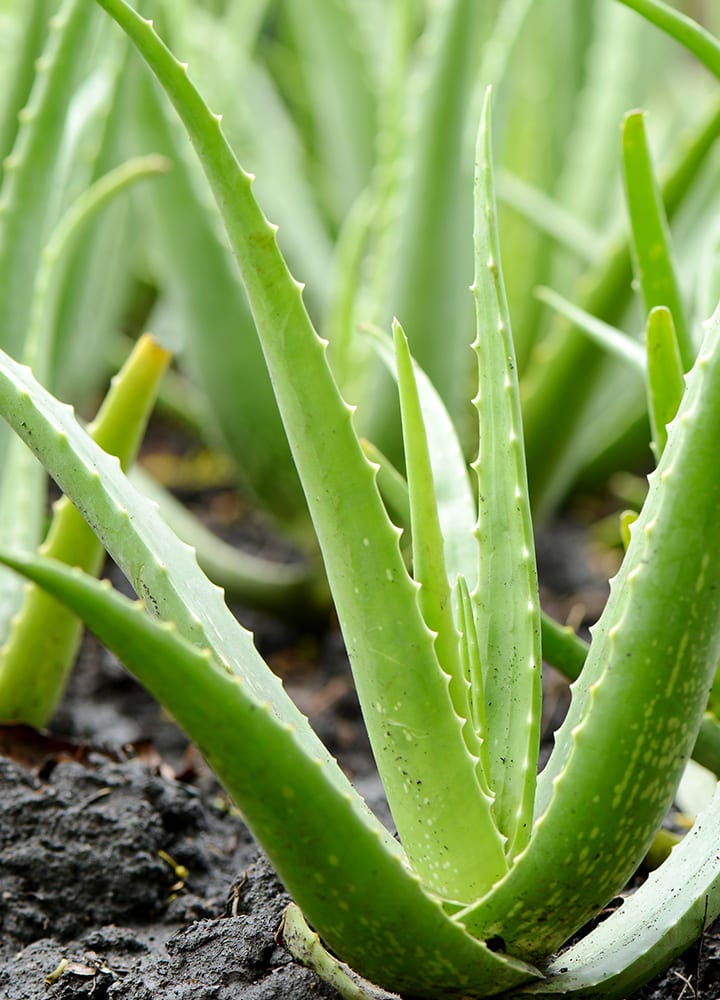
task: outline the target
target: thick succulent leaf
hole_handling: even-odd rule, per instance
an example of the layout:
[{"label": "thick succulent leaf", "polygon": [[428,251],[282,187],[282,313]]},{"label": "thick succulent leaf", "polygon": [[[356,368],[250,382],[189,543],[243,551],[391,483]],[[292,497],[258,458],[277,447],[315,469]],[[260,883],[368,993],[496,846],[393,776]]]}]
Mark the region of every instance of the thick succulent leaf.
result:
[{"label": "thick succulent leaf", "polygon": [[692,829],[672,852],[668,860],[610,916],[579,942],[557,956],[546,969],[548,980],[536,988],[522,989],[512,996],[524,997],[540,996],[557,998],[572,997],[581,1000],[622,1000],[671,963],[673,959],[692,944],[720,913],[720,860],[717,849],[717,832],[720,821],[720,791],[716,791],[711,802],[698,817]]},{"label": "thick succulent leaf", "polygon": [[[472,688],[469,682],[471,671],[463,667],[462,658],[468,649],[468,667],[473,660],[467,646],[473,641],[477,644],[474,622],[465,617],[461,641],[453,609],[452,594],[446,567],[442,534],[428,439],[414,367],[403,331],[396,320],[394,327],[396,361],[408,482],[413,576],[420,586],[418,598],[423,616],[429,628],[436,634],[435,647],[440,663],[450,679],[449,690],[456,713],[464,719],[463,734],[468,750],[478,761],[478,777],[489,806],[492,802],[482,761],[484,733],[476,729],[470,699]],[[502,837],[491,824],[484,838],[483,850],[495,850],[501,858],[504,849]],[[458,625],[463,620],[458,612]]]},{"label": "thick succulent leaf", "polygon": [[449,676],[457,677],[459,672],[458,649],[458,636],[453,615],[451,592],[445,561],[443,539],[439,517],[427,436],[413,364],[406,337],[399,323],[395,321],[393,329],[410,508],[413,577],[420,586],[418,601],[426,624],[436,634],[435,646],[441,666]]},{"label": "thick succulent leaf", "polygon": [[[468,617],[463,594],[477,586],[478,561],[477,542],[474,532],[477,516],[468,468],[454,427],[442,400],[421,368],[416,363],[414,371],[427,432],[431,463],[449,578],[456,581],[458,597],[456,603],[461,641],[461,655],[466,665],[465,674],[471,686],[471,715],[481,742],[484,773],[488,772],[482,671],[477,645],[477,627]],[[572,680],[577,677],[587,654],[587,645],[578,638],[571,628],[562,626],[542,612],[541,631],[543,657]],[[409,529],[410,519],[407,483],[386,457],[372,449],[367,452],[380,466],[378,480],[384,500],[398,519],[400,527]],[[398,377],[389,339],[373,326],[365,331],[377,354],[393,377]],[[468,695],[463,693],[461,698],[463,705]]]},{"label": "thick succulent leaf", "polygon": [[720,42],[708,31],[687,15],[658,0],[619,0],[619,2],[641,14],[645,18],[670,35],[691,52],[715,75],[720,79]]},{"label": "thick succulent leaf", "polygon": [[[420,368],[415,365],[415,373],[426,423],[434,479],[445,546],[446,565],[456,567],[458,620],[464,648],[467,644],[466,635],[472,636],[472,643],[477,643],[477,631],[473,622],[469,627],[464,613],[460,609],[462,592],[471,588],[462,574],[466,565],[475,580],[477,575],[477,546],[472,530],[476,521],[475,505],[466,464],[453,425],[440,398]],[[587,656],[588,646],[569,626],[563,626],[542,611],[541,616],[541,642],[544,660],[557,668],[571,681],[577,678]],[[369,457],[379,466],[378,481],[384,500],[402,529],[409,528],[410,520],[407,482],[386,457],[365,442],[364,447]],[[467,671],[467,677],[474,676],[473,684],[477,685],[472,702],[476,713],[484,703],[479,655],[476,650],[463,648],[462,655],[476,667]],[[394,366],[388,339],[373,329],[371,333],[376,351],[393,374]],[[482,724],[478,719],[476,727],[479,734],[485,734],[484,711]]]},{"label": "thick succulent leaf", "polygon": [[41,557],[14,556],[5,551],[0,558],[68,604],[174,716],[198,746],[232,796],[287,887],[332,948],[364,976],[388,988],[431,1000],[501,991],[539,975],[530,967],[486,948],[446,916],[438,900],[425,894],[417,877],[407,869],[399,847],[374,818],[323,748],[319,756],[308,752],[308,741],[283,705],[279,692],[272,703],[259,697],[248,677],[226,670],[209,649],[203,650],[185,641],[171,622],[161,623],[125,597],[80,572]]},{"label": "thick succulent leaf", "polygon": [[715,459],[720,425],[720,310],[708,326],[701,351],[690,376],[678,415],[668,429],[668,441],[640,516],[632,528],[631,543],[604,612],[595,629],[588,659],[573,692],[572,705],[538,785],[537,817],[529,846],[502,882],[482,903],[460,916],[474,934],[498,933],[509,947],[529,956],[552,952],[620,889],[643,857],[670,804],[685,763],[696,741],[720,651],[720,532],[716,529],[720,498],[720,469]]},{"label": "thick succulent leaf", "polygon": [[[81,622],[38,587],[24,585],[22,589],[22,604],[11,623],[7,641],[0,652],[0,718],[25,722],[38,727],[47,725],[60,698],[81,638]],[[116,378],[89,432],[93,438],[105,451],[118,456],[124,467],[133,461],[139,447],[153,405],[158,384],[170,360],[170,355],[149,337],[141,338],[129,360]],[[49,533],[40,551],[45,555],[82,568],[95,575],[101,571],[105,555],[103,547],[82,517],[65,497],[55,504]],[[31,461],[40,468],[44,478],[44,471],[31,454]]]},{"label": "thick succulent leaf", "polygon": [[[443,537],[448,580],[453,586],[459,575],[463,576],[472,590],[477,582],[477,545],[473,532],[477,517],[477,507],[473,493],[468,468],[457,433],[446,407],[427,375],[419,365],[414,364],[414,374],[423,414],[440,524]],[[366,333],[377,355],[393,378],[397,380],[397,369],[390,339],[375,328],[366,328]],[[401,526],[409,525],[409,518]]]},{"label": "thick succulent leaf", "polygon": [[636,111],[628,114],[623,122],[623,163],[628,214],[630,218],[635,265],[647,315],[658,305],[669,309],[673,319],[684,370],[689,370],[695,358],[695,349],[686,318],[672,252],[668,224],[652,164],[645,129],[643,112]]},{"label": "thick succulent leaf", "polygon": [[665,306],[657,306],[649,313],[646,332],[648,405],[651,421],[653,446],[657,459],[661,455],[667,441],[667,427],[677,412],[684,391],[683,368],[672,312]]},{"label": "thick succulent leaf", "polygon": [[474,467],[478,481],[478,522],[475,530],[479,557],[478,585],[472,596],[476,609],[480,661],[483,667],[490,772],[488,781],[496,796],[495,813],[499,827],[508,839],[508,857],[512,858],[524,847],[530,832],[534,799],[539,741],[541,685],[540,615],[534,545],[528,498],[516,364],[502,274],[496,222],[491,153],[488,93],[478,136],[475,189],[475,277],[472,288],[476,306],[476,338],[473,345],[477,357],[479,390],[475,402],[479,419],[479,451]]},{"label": "thick succulent leaf", "polygon": [[[503,871],[496,853],[472,850],[479,837],[491,836],[493,825],[486,798],[477,782],[475,759],[467,752],[462,736],[463,721],[454,710],[448,688],[449,680],[437,662],[432,639],[417,604],[417,586],[408,575],[398,545],[398,532],[388,519],[375,483],[375,471],[365,457],[352,424],[350,407],[342,400],[327,363],[326,344],[316,334],[303,304],[300,287],[290,274],[277,245],[276,230],[263,215],[252,193],[252,178],[239,167],[217,121],[188,77],[187,68],[176,61],[148,24],[121,0],[98,0],[124,28],[164,86],[190,134],[221,210],[240,268],[295,461],[310,508],[344,634],[369,735],[400,837],[413,865],[429,887],[441,895],[469,900],[481,894]],[[413,670],[413,685],[407,685],[407,670]]]},{"label": "thick succulent leaf", "polygon": [[457,686],[460,690],[459,694],[469,705],[469,715],[479,746],[480,769],[485,783],[490,792],[487,776],[490,772],[484,690],[484,682],[474,607],[468,585],[463,577],[459,576],[456,583],[458,614],[458,628],[461,636],[460,651],[462,674]]}]

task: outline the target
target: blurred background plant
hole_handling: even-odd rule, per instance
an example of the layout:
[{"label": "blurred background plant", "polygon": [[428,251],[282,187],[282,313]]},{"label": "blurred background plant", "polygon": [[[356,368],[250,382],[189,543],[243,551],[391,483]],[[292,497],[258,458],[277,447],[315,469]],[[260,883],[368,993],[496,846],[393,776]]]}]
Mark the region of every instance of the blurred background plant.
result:
[{"label": "blurred background plant", "polygon": [[[208,96],[242,162],[258,174],[258,190],[293,271],[307,282],[306,303],[329,347],[335,373],[365,435],[396,464],[400,463],[399,422],[391,383],[362,330],[367,323],[387,328],[393,315],[400,317],[416,358],[437,386],[473,454],[473,424],[466,400],[472,371],[471,242],[472,143],[481,94],[489,82],[495,87],[496,139],[504,264],[523,393],[530,488],[536,515],[548,516],[576,486],[597,489],[615,469],[641,470],[651,464],[643,378],[535,295],[546,284],[594,316],[641,337],[646,307],[634,288],[623,195],[620,123],[630,107],[646,108],[649,140],[672,232],[681,298],[691,329],[709,314],[720,293],[716,215],[720,106],[710,77],[667,38],[631,11],[605,0],[422,0],[247,0],[146,0],[142,5]],[[283,565],[224,546],[166,497],[160,501],[216,579],[244,601],[307,617],[329,601],[316,558],[314,537],[234,261],[201,172],[176,120],[122,38],[84,0],[3,0],[3,111],[0,138],[5,159],[0,237],[0,295],[6,316],[1,346],[22,358],[33,279],[46,235],[75,197],[109,169],[141,154],[161,153],[173,169],[98,213],[65,258],[52,324],[46,380],[52,390],[86,408],[133,336],[148,325],[179,360],[162,403],[199,440],[229,456],[240,487],[304,558]],[[687,0],[684,7],[713,30],[720,29],[718,5]],[[20,110],[28,104],[44,116],[42,127]]]}]

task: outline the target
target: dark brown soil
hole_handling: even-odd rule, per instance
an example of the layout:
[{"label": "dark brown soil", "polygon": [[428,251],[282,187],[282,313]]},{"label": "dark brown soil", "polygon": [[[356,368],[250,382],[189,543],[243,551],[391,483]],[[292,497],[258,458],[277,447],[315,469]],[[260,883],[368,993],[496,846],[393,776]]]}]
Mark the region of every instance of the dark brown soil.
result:
[{"label": "dark brown soil", "polygon": [[[53,731],[66,739],[43,740],[25,732],[0,731],[0,943],[0,1000],[218,1000],[319,1000],[338,996],[313,974],[294,963],[275,940],[287,896],[212,775],[175,726],[108,654],[88,639],[68,693],[54,721]],[[390,821],[370,756],[341,642],[338,635],[306,636],[264,618],[251,620],[261,648],[313,725],[386,822]],[[578,551],[579,529],[567,526],[547,532],[540,547],[547,603],[558,616],[593,621],[604,603],[606,589]],[[720,999],[720,944],[712,927],[702,942],[654,984],[635,996],[645,1000]],[[566,685],[548,672],[545,725],[548,745],[567,705]]]}]

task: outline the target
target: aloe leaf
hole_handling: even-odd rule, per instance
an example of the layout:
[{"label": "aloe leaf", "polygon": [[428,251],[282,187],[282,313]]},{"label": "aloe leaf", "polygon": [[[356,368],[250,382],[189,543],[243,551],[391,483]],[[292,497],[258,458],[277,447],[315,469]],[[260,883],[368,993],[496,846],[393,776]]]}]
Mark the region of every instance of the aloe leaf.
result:
[{"label": "aloe leaf", "polygon": [[[351,410],[341,398],[327,363],[326,344],[316,335],[303,304],[300,290],[279,251],[274,227],[269,224],[252,195],[252,179],[240,168],[219,126],[186,73],[147,23],[121,0],[98,0],[124,28],[164,86],[188,130],[221,209],[231,243],[237,257],[296,464],[310,508],[346,642],[367,727],[400,837],[415,869],[434,891],[452,898],[471,898],[483,892],[506,868],[488,800],[477,783],[476,762],[467,751],[462,738],[463,721],[454,711],[448,688],[448,678],[437,662],[432,639],[417,604],[417,585],[408,576],[398,545],[398,532],[387,517],[375,483],[375,472],[363,453],[351,422]],[[488,845],[484,853],[471,850],[479,837]],[[411,690],[406,683],[406,671],[412,668],[415,680]],[[397,630],[400,625],[404,639],[402,652],[397,648]],[[360,580],[373,582],[360,598]]]},{"label": "aloe leaf", "polygon": [[683,365],[673,319],[673,314],[667,307],[657,306],[651,310],[648,317],[646,337],[647,357],[647,389],[654,450],[658,460],[667,442],[667,426],[675,416],[684,392]]},{"label": "aloe leaf", "polygon": [[[447,577],[453,587],[459,574],[463,576],[472,590],[476,586],[478,573],[477,558],[477,544],[473,536],[473,530],[477,520],[477,507],[473,493],[467,465],[458,436],[446,407],[432,383],[420,366],[415,363],[414,373],[423,415],[438,511],[443,540]],[[375,327],[365,327],[365,332],[374,350],[392,377],[398,378],[390,339]],[[400,475],[383,455],[379,461],[395,475]],[[409,527],[409,511],[399,522],[399,527]],[[405,504],[407,508],[407,483],[405,482]],[[401,512],[404,506],[398,503],[395,507]]]},{"label": "aloe leaf", "polygon": [[389,988],[432,1000],[450,1000],[462,993],[488,994],[538,977],[537,971],[476,941],[446,916],[438,900],[425,893],[417,877],[406,868],[400,848],[377,822],[319,742],[320,754],[313,754],[299,728],[308,726],[287,700],[287,695],[266,702],[248,677],[225,670],[212,653],[185,642],[172,622],[160,622],[108,586],[52,560],[1,553],[0,558],[68,604],[166,707],[197,744],[229,792],[241,806],[246,821],[264,847],[286,886],[329,944],[362,975]]},{"label": "aloe leaf", "polygon": [[456,713],[466,721],[462,732],[468,751],[479,761],[478,778],[482,790],[490,802],[491,795],[485,770],[482,765],[484,732],[473,725],[475,718],[470,703],[471,686],[469,682],[471,669],[463,670],[462,653],[468,652],[468,668],[475,663],[470,645],[477,642],[473,619],[465,618],[461,644],[453,609],[452,594],[446,567],[443,535],[435,488],[429,444],[414,366],[402,328],[395,320],[393,327],[407,474],[412,552],[413,577],[420,585],[418,599],[423,616],[428,626],[435,634],[435,647],[440,663],[450,679],[449,690]]},{"label": "aloe leaf", "polygon": [[[640,516],[632,528],[631,542],[604,612],[594,631],[589,656],[574,690],[570,710],[538,784],[537,816],[530,844],[503,881],[476,907],[458,916],[474,934],[499,933],[509,948],[530,956],[553,951],[623,886],[643,857],[670,804],[685,763],[695,743],[720,652],[720,537],[715,529],[720,498],[720,471],[714,459],[720,422],[720,310],[709,324],[677,416],[668,430],[668,441]],[[667,578],[675,580],[671,594],[664,584]],[[554,872],[551,886],[541,873]]]},{"label": "aloe leaf", "polygon": [[[543,658],[560,672],[568,680],[574,683],[579,677],[590,649],[589,644],[579,637],[570,626],[564,626],[543,613],[542,624]],[[712,690],[709,702],[709,710],[705,712],[692,753],[693,760],[720,777],[720,725],[714,712]],[[712,688],[719,684],[717,673]]]},{"label": "aloe leaf", "polygon": [[[272,701],[280,686],[257,654],[250,633],[238,623],[223,603],[221,592],[199,571],[193,551],[179,540],[164,522],[155,505],[133,489],[121,473],[118,460],[101,449],[80,428],[70,407],[57,401],[39,386],[28,369],[3,355],[0,397],[5,418],[17,429],[83,515],[139,593],[150,600],[150,606],[161,619],[173,621],[182,635],[202,648],[212,647],[217,657],[232,672],[242,663],[243,674],[261,699]],[[310,746],[315,751],[317,742],[313,736]]]},{"label": "aloe leaf", "polygon": [[668,225],[652,165],[645,130],[643,113],[638,111],[626,115],[623,125],[623,160],[627,205],[630,218],[635,262],[646,313],[658,306],[665,306],[672,314],[684,370],[689,370],[694,360],[695,350],[687,323],[671,249]]},{"label": "aloe leaf", "polygon": [[646,352],[640,344],[624,333],[571,303],[552,289],[541,287],[535,291],[537,298],[558,312],[605,350],[627,363],[640,374],[644,374],[646,365]]},{"label": "aloe leaf", "polygon": [[[547,615],[543,613],[542,626],[543,658],[554,667],[569,681],[574,682],[579,678],[589,650],[589,644],[579,637],[570,626],[563,626]],[[713,694],[711,690],[709,710],[705,712],[692,753],[693,760],[720,777],[720,725],[713,709]],[[720,683],[717,673],[713,687]]]},{"label": "aloe leaf", "polygon": [[546,614],[542,615],[542,641],[543,659],[562,673],[568,680],[573,681],[577,680],[584,665],[588,653],[589,645],[580,638],[570,626],[561,624]]},{"label": "aloe leaf", "polygon": [[708,31],[686,14],[672,8],[660,0],[619,0],[619,2],[637,12],[675,39],[702,62],[712,74],[720,78],[720,42]]},{"label": "aloe leaf", "polygon": [[461,638],[460,649],[462,676],[467,691],[463,692],[464,699],[469,702],[469,715],[480,745],[481,770],[486,782],[490,771],[490,761],[488,751],[483,670],[480,654],[478,635],[474,608],[468,584],[463,577],[459,575],[457,585],[458,626]]},{"label": "aloe leaf", "polygon": [[[47,724],[61,696],[81,638],[81,622],[38,587],[24,588],[21,608],[12,621],[8,638],[0,653],[0,717],[41,727]],[[105,450],[118,456],[124,466],[132,461],[139,447],[159,382],[169,361],[169,354],[146,336],[140,340],[133,354],[115,380],[89,432],[96,442]],[[95,575],[101,570],[105,554],[101,544],[76,509],[64,498],[56,503],[48,535],[40,551],[47,556],[82,568]]]},{"label": "aloe leaf", "polygon": [[[451,586],[456,589],[455,606],[457,631],[450,615],[444,625],[445,635],[454,636],[454,649],[446,651],[441,661],[451,675],[450,694],[457,713],[468,720],[462,732],[468,748],[479,761],[477,773],[483,792],[490,794],[482,673],[477,646],[477,631],[468,588],[477,584],[477,545],[473,532],[477,516],[467,465],[454,427],[443,402],[421,367],[406,357],[406,365],[412,372],[427,448],[427,469],[415,469],[416,478],[432,484],[440,538],[435,538],[436,549],[442,545],[442,558],[438,557],[437,572],[449,589],[443,592],[442,602],[446,613],[450,611],[449,599]],[[400,527],[410,529],[414,539],[417,526],[411,515],[412,504],[407,482],[385,457],[375,451],[379,466],[378,485],[387,505],[389,495]],[[367,332],[375,351],[393,377],[400,383],[400,364],[395,365],[388,339],[376,328],[369,328]],[[407,457],[408,473],[415,464]],[[415,573],[416,578],[422,583],[422,575]],[[395,323],[396,338],[400,330]]]},{"label": "aloe leaf", "polygon": [[536,988],[520,989],[518,997],[542,996],[555,998],[576,997],[586,1000],[593,997],[615,1000],[627,997],[691,945],[720,913],[720,861],[717,850],[717,831],[720,820],[720,791],[716,791],[711,803],[698,817],[692,829],[672,851],[668,860],[656,871],[612,914],[579,942],[557,956],[545,970],[549,978]]},{"label": "aloe leaf", "polygon": [[490,785],[496,795],[495,812],[500,828],[508,838],[508,857],[513,858],[526,844],[530,831],[535,789],[539,737],[541,688],[540,613],[533,538],[528,499],[516,365],[503,280],[495,215],[488,92],[478,135],[475,188],[475,276],[472,288],[476,306],[476,338],[473,345],[477,358],[479,390],[475,402],[479,419],[479,451],[473,466],[478,480],[478,519],[476,529],[479,557],[478,587],[474,593],[486,705]]},{"label": "aloe leaf", "polygon": [[[452,677],[457,677],[459,672],[458,651],[458,636],[454,622],[450,587],[445,563],[443,538],[440,523],[427,437],[413,365],[406,337],[399,323],[395,320],[393,328],[410,507],[413,577],[420,586],[418,599],[423,618],[430,629],[436,633],[435,648],[443,669]],[[464,712],[459,713],[467,717],[467,704]]]}]

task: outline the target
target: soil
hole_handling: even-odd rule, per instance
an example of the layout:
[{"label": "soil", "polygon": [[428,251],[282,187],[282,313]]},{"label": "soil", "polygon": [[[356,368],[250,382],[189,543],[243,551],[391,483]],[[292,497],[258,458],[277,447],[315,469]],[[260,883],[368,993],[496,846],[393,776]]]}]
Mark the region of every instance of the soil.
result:
[{"label": "soil", "polygon": [[[259,1000],[329,1000],[339,995],[291,959],[276,939],[287,896],[233,807],[200,758],[173,724],[106,651],[87,639],[67,694],[52,724],[52,737],[13,727],[0,728],[0,1000]],[[243,621],[255,629],[258,645],[323,739],[384,821],[390,823],[362,724],[341,640],[332,628],[322,635],[305,635],[267,618],[242,612]],[[589,565],[584,530],[567,522],[546,532],[539,546],[546,606],[559,617],[586,624],[596,618],[605,600],[607,567]],[[701,943],[635,997],[645,1000],[720,999],[720,929],[709,928]],[[567,686],[548,670],[544,727],[546,753],[567,705]]]}]

